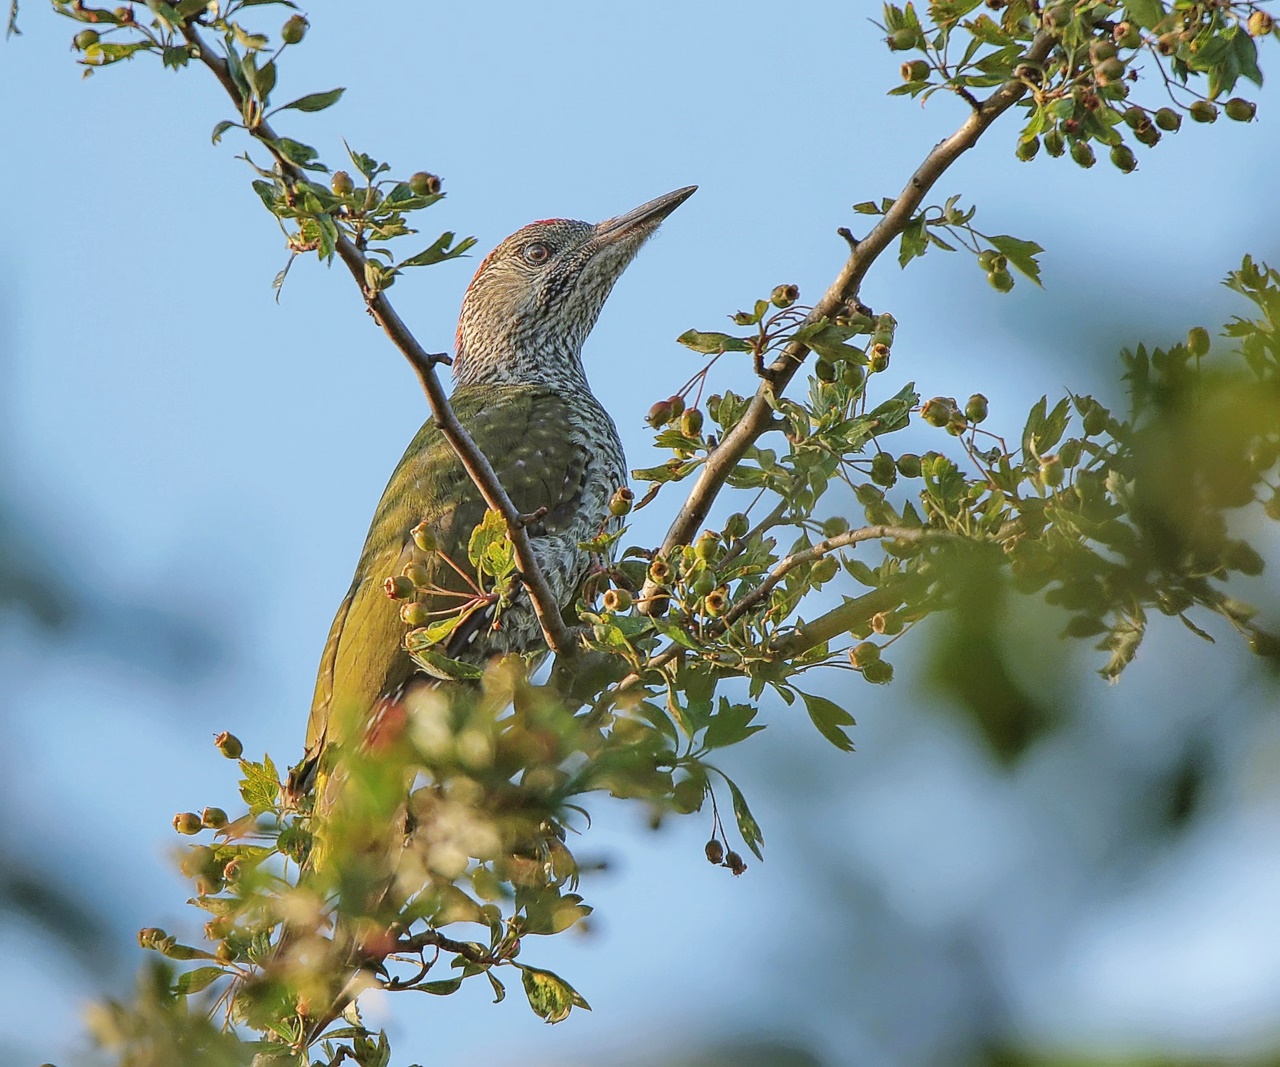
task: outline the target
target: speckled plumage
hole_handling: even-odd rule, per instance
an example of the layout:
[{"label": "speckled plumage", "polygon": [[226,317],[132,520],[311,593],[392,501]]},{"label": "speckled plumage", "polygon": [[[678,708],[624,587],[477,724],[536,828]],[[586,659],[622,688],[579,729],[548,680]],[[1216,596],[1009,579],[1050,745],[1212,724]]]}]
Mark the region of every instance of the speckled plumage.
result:
[{"label": "speckled plumage", "polygon": [[[527,226],[502,242],[480,265],[464,299],[458,326],[452,406],[521,513],[548,510],[529,530],[534,553],[559,604],[571,605],[593,561],[579,546],[611,524],[607,501],[625,481],[625,461],[615,425],[591,392],[581,363],[581,349],[615,281],[663,218],[694,191],[684,188],[598,225],[568,220],[547,220]],[[400,695],[408,685],[429,684],[401,646],[405,631],[396,603],[383,593],[383,581],[416,560],[431,569],[433,582],[446,589],[462,589],[465,583],[438,556],[418,550],[409,532],[425,519],[435,533],[441,550],[467,569],[467,542],[486,510],[481,496],[432,420],[427,421],[406,450],[377,507],[351,587],[335,617],[322,659],[307,733],[307,754],[295,777],[305,780],[332,735],[336,712],[341,722],[368,723],[382,699]],[[499,652],[536,650],[544,639],[524,592],[502,614],[499,626],[461,627],[443,653],[478,663]],[[429,609],[459,604],[441,595],[428,601]]]}]

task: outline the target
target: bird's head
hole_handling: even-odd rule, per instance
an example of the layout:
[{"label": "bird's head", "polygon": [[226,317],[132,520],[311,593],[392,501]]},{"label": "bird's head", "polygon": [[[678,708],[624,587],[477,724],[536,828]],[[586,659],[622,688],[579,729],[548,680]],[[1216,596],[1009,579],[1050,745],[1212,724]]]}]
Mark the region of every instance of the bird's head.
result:
[{"label": "bird's head", "polygon": [[619,216],[597,224],[561,219],[543,220],[522,228],[498,245],[481,263],[465,295],[457,331],[454,375],[459,384],[584,382],[580,350],[615,282],[662,220],[697,189],[691,186],[668,193]]}]

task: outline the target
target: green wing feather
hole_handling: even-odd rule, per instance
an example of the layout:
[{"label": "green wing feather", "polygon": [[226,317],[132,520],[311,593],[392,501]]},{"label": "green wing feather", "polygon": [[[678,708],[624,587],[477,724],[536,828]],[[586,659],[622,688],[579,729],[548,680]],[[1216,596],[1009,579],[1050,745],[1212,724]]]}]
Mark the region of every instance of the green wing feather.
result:
[{"label": "green wing feather", "polygon": [[[307,762],[315,760],[332,735],[336,711],[341,722],[363,723],[382,695],[394,691],[414,674],[415,666],[401,644],[406,629],[399,617],[399,605],[383,593],[383,581],[412,562],[423,562],[432,572],[433,583],[446,589],[465,590],[465,582],[437,556],[421,553],[409,534],[422,520],[432,525],[441,550],[468,572],[467,547],[473,528],[482,520],[486,507],[458,458],[431,419],[414,438],[393,473],[373,519],[352,584],[335,617],[322,658],[307,734]],[[577,510],[589,456],[568,441],[565,429],[572,414],[568,402],[546,387],[490,386],[458,389],[451,400],[455,413],[492,465],[516,507],[527,514],[545,506],[549,511],[530,535],[553,533],[566,529]],[[457,607],[462,600],[440,596],[427,607]]]}]

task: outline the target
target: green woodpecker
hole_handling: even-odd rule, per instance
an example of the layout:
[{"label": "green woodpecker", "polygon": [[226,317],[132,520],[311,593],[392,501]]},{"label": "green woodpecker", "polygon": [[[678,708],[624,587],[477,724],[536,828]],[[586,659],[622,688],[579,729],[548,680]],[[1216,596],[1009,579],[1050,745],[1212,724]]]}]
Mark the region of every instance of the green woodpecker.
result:
[{"label": "green woodpecker", "polygon": [[[624,454],[614,424],[589,388],[580,351],[617,279],[661,221],[696,190],[686,186],[600,224],[558,219],[535,222],[507,238],[481,263],[465,295],[457,328],[452,407],[521,513],[545,512],[528,529],[536,559],[559,605],[571,605],[589,571],[592,557],[579,546],[620,521],[609,516],[609,500],[626,481]],[[340,735],[352,729],[368,731],[415,686],[435,684],[418,670],[402,644],[407,630],[392,578],[410,572],[418,590],[419,618],[458,609],[473,593],[449,561],[468,571],[468,540],[487,510],[481,496],[432,419],[415,436],[392,475],[375,514],[350,589],[338,609],[321,660],[308,729],[306,755],[291,777],[294,790],[307,789],[327,744],[361,740]],[[543,645],[542,633],[526,595],[521,590],[495,620],[492,605],[478,608],[444,640],[439,650],[451,658],[479,664],[497,653],[534,651]]]}]

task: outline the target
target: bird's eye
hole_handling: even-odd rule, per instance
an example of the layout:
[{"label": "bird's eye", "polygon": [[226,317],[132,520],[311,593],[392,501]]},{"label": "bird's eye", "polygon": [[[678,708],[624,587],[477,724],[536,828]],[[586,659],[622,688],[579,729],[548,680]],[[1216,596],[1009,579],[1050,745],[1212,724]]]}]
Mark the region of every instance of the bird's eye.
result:
[{"label": "bird's eye", "polygon": [[551,255],[551,247],[543,241],[534,241],[523,248],[523,255],[528,263],[539,265],[547,261]]}]

